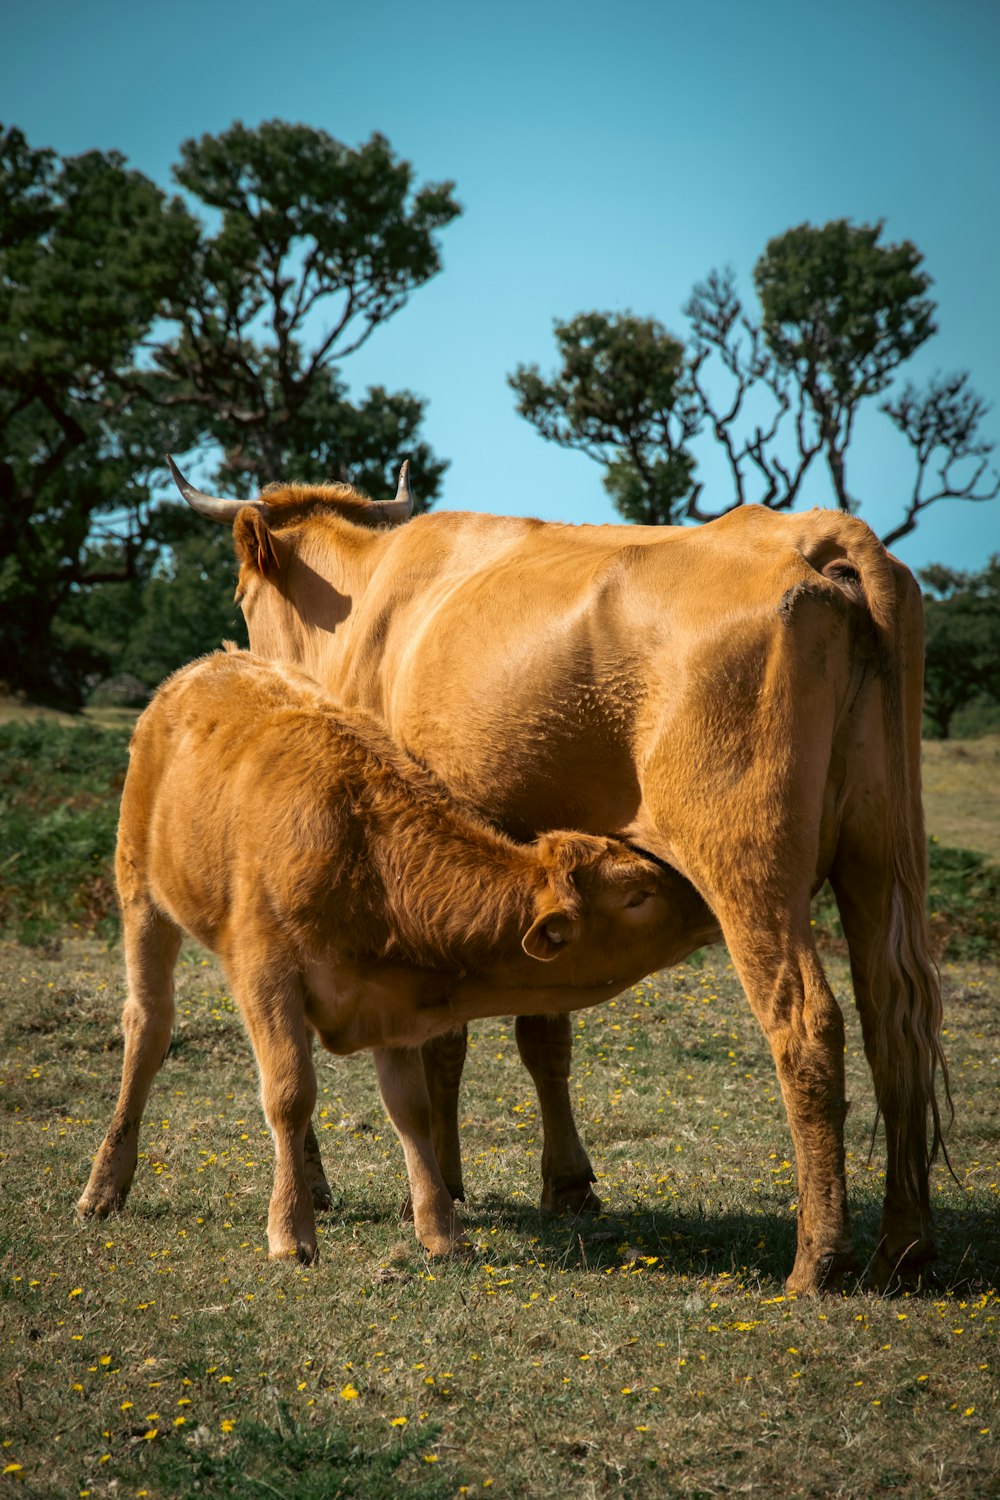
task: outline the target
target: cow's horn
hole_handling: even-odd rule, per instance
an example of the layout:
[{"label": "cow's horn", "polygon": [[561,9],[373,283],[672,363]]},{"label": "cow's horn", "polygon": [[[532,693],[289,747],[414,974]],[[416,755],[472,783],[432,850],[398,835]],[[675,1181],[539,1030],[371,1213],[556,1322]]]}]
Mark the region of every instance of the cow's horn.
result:
[{"label": "cow's horn", "polygon": [[187,481],[171,457],[167,454],[167,463],[178,490],[189,505],[199,513],[215,521],[231,525],[239,512],[246,505],[254,502],[218,498],[207,495],[196,488]]},{"label": "cow's horn", "polygon": [[392,501],[382,502],[379,507],[384,518],[388,520],[405,520],[411,515],[413,502],[409,484],[409,460],[405,460],[401,466],[396,495]]}]

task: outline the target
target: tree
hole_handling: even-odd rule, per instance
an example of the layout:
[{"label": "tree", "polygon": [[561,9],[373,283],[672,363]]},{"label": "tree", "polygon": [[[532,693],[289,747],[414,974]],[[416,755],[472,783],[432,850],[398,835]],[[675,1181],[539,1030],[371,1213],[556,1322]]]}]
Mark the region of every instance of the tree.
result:
[{"label": "tree", "polygon": [[185,277],[166,307],[179,332],[150,345],[154,369],[136,385],[162,405],[191,409],[223,453],[221,482],[257,485],[287,477],[341,479],[393,490],[401,453],[409,453],[415,491],[426,501],[436,495],[444,468],[416,438],[423,406],[416,398],[373,388],[359,407],[351,404],[335,369],[441,268],[436,233],[460,213],[449,182],[415,188],[410,164],[396,160],[385,138],[377,134],[355,151],[314,128],[273,121],[251,130],[238,123],[221,135],[184,142],[175,180],[218,218],[214,234],[203,228]]},{"label": "tree", "polygon": [[98,697],[104,703],[143,703],[150,688],[186,662],[216,647],[227,637],[244,646],[247,642],[245,623],[234,598],[237,574],[231,536],[227,528],[209,527],[187,507],[170,503],[157,506],[149,520],[149,536],[157,546],[144,555],[142,576],[130,584],[106,582],[76,593],[56,622],[59,636],[89,642],[102,664]]},{"label": "tree", "polygon": [[[605,486],[626,519],[647,518],[663,523],[707,519],[752,500],[778,510],[793,506],[815,461],[824,461],[837,504],[848,512],[860,508],[847,483],[847,457],[862,405],[887,392],[898,370],[936,331],[921,254],[911,243],[881,244],[882,227],[835,221],[821,228],[801,225],[770,241],[753,272],[762,312],[754,318],[742,304],[732,271],[714,272],[695,287],[684,310],[691,328],[687,346],[656,324],[626,315],[590,313],[555,327],[564,366],[548,381],[533,367],[519,367],[510,379],[521,413],[546,437],[589,453],[605,466]],[[913,449],[917,476],[900,520],[885,535],[890,544],[912,530],[926,506],[946,498],[988,501],[1000,493],[1000,475],[985,479],[992,444],[978,435],[987,408],[962,375],[935,378],[923,393],[910,385],[880,406]],[[692,443],[707,434],[722,446],[732,487],[717,508],[703,508]],[[655,368],[660,378],[655,424],[631,387]],[[602,444],[595,444],[587,425],[587,397],[594,388],[602,389]],[[624,372],[620,400],[606,375]],[[673,486],[659,482],[657,464],[668,464]]]},{"label": "tree", "polygon": [[852,226],[845,221],[833,221],[820,230],[806,223],[770,241],[753,274],[762,309],[762,333],[777,367],[807,404],[815,423],[819,449],[827,463],[837,503],[845,512],[854,509],[846,484],[846,454],[861,401],[884,391],[894,371],[934,333],[933,303],[925,296],[931,280],[920,268],[922,256],[911,243],[880,246],[881,226]]},{"label": "tree", "polygon": [[690,488],[694,462],[686,447],[701,425],[685,381],[685,349],[657,321],[626,315],[587,313],[554,328],[562,362],[560,374],[549,382],[543,380],[536,366],[521,367],[509,382],[519,395],[518,409],[546,439],[588,454],[606,467],[605,485],[621,513],[630,521],[652,524],[671,513]]},{"label": "tree", "polygon": [[57,639],[53,622],[74,591],[110,578],[123,581],[138,577],[136,546],[119,545],[114,556],[96,557],[93,542],[96,520],[116,510],[138,510],[148,497],[149,476],[161,461],[162,443],[187,443],[184,421],[157,419],[132,401],[117,378],[152,324],[192,245],[191,229],[186,213],[139,174],[127,170],[120,155],[94,152],[59,165],[53,152],[32,150],[18,130],[0,132],[0,554],[0,644],[5,678],[35,695],[67,700],[92,659],[83,642]]},{"label": "tree", "polygon": [[979,573],[964,573],[937,566],[921,570],[920,577],[925,589],[925,713],[935,738],[948,739],[955,712],[979,701],[1000,705],[1000,554]]},{"label": "tree", "polygon": [[413,485],[424,506],[437,494],[445,466],[418,437],[424,404],[412,394],[375,387],[353,402],[334,364],[353,352],[441,266],[436,233],[459,212],[449,183],[415,187],[412,169],[377,135],[355,151],[308,127],[271,123],[185,143],[175,179],[211,217],[210,223],[111,154],[94,153],[60,163],[53,152],[32,150],[17,129],[0,133],[0,424],[6,457],[0,469],[0,648],[9,685],[51,702],[78,703],[88,678],[123,666],[128,643],[110,639],[100,620],[123,612],[89,605],[93,589],[126,584],[131,602],[126,621],[134,631],[168,578],[194,601],[200,588],[202,632],[181,631],[177,610],[156,604],[158,626],[143,625],[149,640],[174,620],[148,660],[177,666],[197,635],[202,650],[215,640],[217,561],[207,574],[182,541],[191,522],[164,519],[155,497],[165,453],[202,449],[218,481],[251,490],[274,478],[340,478],[377,492],[394,489],[400,457],[410,456]]}]

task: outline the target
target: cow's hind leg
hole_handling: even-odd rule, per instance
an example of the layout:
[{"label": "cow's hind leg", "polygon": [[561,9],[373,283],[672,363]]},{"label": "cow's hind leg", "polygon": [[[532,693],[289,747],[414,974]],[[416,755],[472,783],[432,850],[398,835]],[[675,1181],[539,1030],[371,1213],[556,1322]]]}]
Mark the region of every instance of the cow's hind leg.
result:
[{"label": "cow's hind leg", "polygon": [[140,1124],[149,1088],[169,1049],[174,1014],[173,973],[182,935],[176,925],[145,896],[125,902],[123,916],[123,942],[125,950],[128,992],[122,1018],[124,1037],[124,1058],[118,1103],[106,1136],[98,1152],[84,1192],[77,1206],[79,1215],[102,1217],[123,1207],[136,1170]]},{"label": "cow's hind leg", "polygon": [[877,1099],[885,1124],[887,1153],[886,1192],[879,1244],[868,1275],[878,1289],[913,1280],[934,1254],[929,1193],[929,1166],[942,1142],[942,1121],[935,1088],[939,1081],[950,1105],[941,1040],[942,1010],[938,976],[930,954],[926,909],[926,853],[920,790],[923,637],[921,593],[913,578],[897,567],[894,621],[890,636],[883,641],[876,672],[851,708],[845,763],[845,796],[830,873],[849,946],[856,1001]]},{"label": "cow's hind leg", "polygon": [[[938,980],[920,932],[901,941],[903,916],[887,887],[882,860],[863,871],[849,846],[844,848],[831,875],[849,947],[854,988],[867,1058],[872,1072],[877,1102],[885,1124],[887,1159],[884,1211],[877,1249],[869,1270],[869,1280],[878,1290],[914,1281],[935,1254],[929,1192],[929,1161],[940,1139],[941,1124],[935,1096],[935,1074],[939,1070],[947,1083],[940,1043],[941,1007]],[[928,1150],[928,1117],[932,1122],[932,1150]]]},{"label": "cow's hind leg", "polygon": [[407,1169],[415,1232],[420,1243],[433,1255],[444,1255],[466,1246],[467,1242],[454,1209],[452,1198],[440,1171],[432,1133],[431,1110],[422,1056],[418,1049],[375,1048],[375,1061],[383,1103],[402,1144]]},{"label": "cow's hind leg", "polygon": [[602,1205],[590,1185],[596,1180],[591,1164],[578,1133],[569,1096],[569,1079],[572,1051],[571,1021],[568,1015],[517,1016],[515,1034],[520,1055],[535,1084],[541,1110],[543,1135],[541,1207],[549,1211],[575,1213],[600,1211]]}]

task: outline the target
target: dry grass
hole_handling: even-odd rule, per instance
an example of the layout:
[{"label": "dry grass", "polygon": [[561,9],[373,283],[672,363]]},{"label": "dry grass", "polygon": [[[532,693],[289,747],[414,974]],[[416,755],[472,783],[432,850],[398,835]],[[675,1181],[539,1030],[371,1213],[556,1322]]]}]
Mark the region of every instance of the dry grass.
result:
[{"label": "dry grass", "polygon": [[[577,1018],[573,1093],[608,1212],[583,1222],[546,1219],[535,1208],[540,1145],[535,1103],[506,1023],[476,1029],[463,1105],[471,1260],[431,1264],[395,1219],[404,1188],[401,1153],[378,1103],[370,1059],[320,1059],[320,1128],[336,1204],[321,1224],[322,1263],[310,1271],[266,1261],[265,1226],[272,1148],[260,1114],[248,1044],[215,964],[191,949],[182,967],[176,1042],[151,1096],[134,1194],[121,1217],[80,1228],[71,1214],[112,1107],[120,1064],[118,956],[81,942],[51,958],[10,946],[0,956],[0,1236],[0,1470],[12,1493],[35,1496],[208,1496],[472,1495],[673,1497],[722,1495],[996,1497],[1000,1321],[1000,989],[995,968],[948,967],[948,1044],[958,1115],[950,1146],[959,1182],[935,1169],[942,1280],[932,1291],[892,1301],[862,1293],[801,1303],[782,1294],[794,1239],[794,1173],[772,1066],[724,954],[650,979],[613,1004]],[[868,1161],[872,1102],[853,1020],[848,1043],[850,1192],[860,1247],[872,1250],[882,1187],[880,1147]],[[848,1011],[845,970],[835,963],[831,977]]]},{"label": "dry grass", "polygon": [[974,740],[958,741],[924,741],[922,758],[924,801],[928,831],[946,847],[970,849],[1000,862],[1000,734],[990,734]]}]

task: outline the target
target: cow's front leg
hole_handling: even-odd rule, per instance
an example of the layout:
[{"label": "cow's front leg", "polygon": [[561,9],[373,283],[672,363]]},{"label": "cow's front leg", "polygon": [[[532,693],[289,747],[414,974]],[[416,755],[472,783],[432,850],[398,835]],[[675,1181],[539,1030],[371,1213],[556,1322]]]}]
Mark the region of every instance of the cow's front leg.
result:
[{"label": "cow's front leg", "polygon": [[455,1212],[453,1200],[440,1171],[433,1140],[430,1103],[421,1053],[417,1049],[375,1048],[375,1062],[383,1103],[402,1144],[407,1169],[415,1232],[420,1243],[433,1255],[444,1255],[466,1246],[468,1242]]},{"label": "cow's front leg", "polygon": [[810,936],[788,933],[787,944],[770,946],[759,927],[756,932],[722,923],[733,961],[770,1046],[783,1096],[796,1153],[798,1178],[797,1254],[785,1289],[801,1295],[840,1288],[845,1278],[857,1272],[847,1204],[844,1147],[845,1097],[843,1016],[826,980]]},{"label": "cow's front leg", "polygon": [[568,1015],[517,1016],[515,1024],[515,1034],[520,1055],[535,1084],[541,1111],[543,1135],[541,1207],[550,1211],[575,1213],[600,1211],[601,1203],[591,1186],[596,1178],[578,1133],[569,1097],[569,1078],[572,1050],[571,1022]]}]

